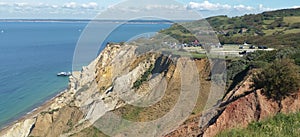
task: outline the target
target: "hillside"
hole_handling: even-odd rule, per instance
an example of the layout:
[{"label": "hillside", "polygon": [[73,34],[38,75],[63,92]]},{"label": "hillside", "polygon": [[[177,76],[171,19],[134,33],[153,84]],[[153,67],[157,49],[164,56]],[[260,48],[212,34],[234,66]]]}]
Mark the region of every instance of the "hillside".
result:
[{"label": "hillside", "polygon": [[[296,9],[288,9],[280,10],[276,11],[264,12],[260,14],[251,14],[238,17],[232,17],[222,16],[210,17],[206,19],[207,21],[216,32],[219,39],[222,44],[242,44],[245,42],[252,44],[258,45],[279,46],[296,46],[300,44],[299,35],[300,37],[300,8]],[[179,38],[179,41],[190,42],[195,38],[191,34],[180,25],[174,24],[171,28],[161,31],[161,33],[172,35],[175,38]],[[205,24],[202,19],[194,22],[186,23],[182,26],[192,26],[188,29],[199,27],[199,24]],[[204,28],[201,29],[205,30]]]},{"label": "hillside", "polygon": [[[226,59],[227,63],[227,76],[228,88],[221,102],[214,107],[203,112],[188,120],[188,124],[181,125],[178,129],[169,134],[168,137],[179,136],[183,134],[187,136],[196,136],[198,135],[208,137],[215,136],[220,132],[228,129],[245,128],[250,123],[254,121],[260,121],[274,116],[279,113],[289,114],[300,111],[299,97],[300,93],[299,88],[300,75],[299,66],[300,66],[299,62],[292,62],[293,66],[289,66],[279,61],[287,62],[287,59],[298,60],[300,59],[300,48],[284,48],[279,50],[269,51],[256,51],[238,59]],[[254,78],[257,74],[261,74],[261,71],[270,72],[260,83],[254,84]],[[287,84],[284,82],[290,82],[295,79],[294,83],[298,85],[293,91],[294,85],[292,84]],[[278,133],[284,134],[284,129]],[[229,130],[230,136],[233,131]],[[278,123],[275,125],[279,125],[284,123]],[[294,124],[292,123],[286,123],[284,124]],[[269,87],[265,89],[264,86]],[[271,70],[275,68],[277,70]],[[284,91],[281,94],[280,91]],[[285,67],[288,69],[283,69]]]},{"label": "hillside", "polygon": [[300,113],[298,112],[299,113],[294,113],[286,115],[284,114],[279,114],[272,118],[269,118],[260,122],[254,122],[249,124],[247,128],[243,129],[237,128],[229,131],[225,131],[217,135],[217,137],[251,137],[255,136],[256,137],[277,136],[283,137],[284,136],[295,137],[299,137],[300,135],[299,129],[300,127],[299,120],[300,122]]},{"label": "hillside", "polygon": [[[37,137],[41,136],[46,137],[69,136],[73,137],[90,136],[104,137],[109,136],[143,136],[147,137],[158,136],[172,137],[189,136],[203,136],[211,137],[225,130],[247,127],[249,123],[263,121],[280,113],[288,114],[300,111],[300,49],[297,45],[298,39],[296,29],[285,26],[286,30],[282,33],[271,34],[263,33],[259,34],[255,30],[267,21],[271,24],[281,17],[283,22],[288,21],[290,25],[298,22],[293,19],[300,17],[298,9],[284,10],[240,17],[229,18],[224,16],[207,18],[217,32],[220,38],[231,40],[238,37],[247,39],[254,38],[253,43],[258,42],[259,38],[271,38],[275,45],[282,45],[279,41],[289,40],[288,47],[275,50],[257,50],[239,57],[211,56],[207,57],[205,53],[192,52],[179,48],[169,46],[165,40],[154,39],[160,36],[155,36],[150,39],[139,39],[130,43],[109,43],[97,58],[79,72],[74,72],[70,79],[69,88],[44,106],[38,109],[30,115],[18,121],[0,132],[0,136],[9,137]],[[183,42],[192,41],[194,38],[189,31],[197,32],[207,26],[198,21],[184,24],[192,29],[187,31],[181,25],[175,24],[169,29],[161,31]],[[250,30],[242,33],[229,35],[223,34],[236,30],[231,27],[237,22],[246,23],[238,28]],[[273,29],[267,27],[272,25],[265,25],[266,29],[261,27],[260,32]],[[257,21],[253,18],[266,18],[261,21]],[[287,33],[294,29],[296,33]],[[283,37],[277,41],[272,39]],[[282,26],[275,26],[275,30]],[[225,70],[227,75],[222,74]],[[208,34],[206,30],[202,33]]]}]

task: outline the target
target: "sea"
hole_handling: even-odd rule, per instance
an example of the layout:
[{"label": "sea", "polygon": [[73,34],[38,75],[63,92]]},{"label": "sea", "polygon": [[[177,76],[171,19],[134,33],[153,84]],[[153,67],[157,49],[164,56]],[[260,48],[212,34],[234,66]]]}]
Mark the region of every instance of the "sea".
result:
[{"label": "sea", "polygon": [[[56,76],[57,73],[63,71],[72,71],[72,62],[77,43],[89,22],[90,21],[49,21],[0,21],[0,128],[2,128],[25,115],[55,96],[68,87],[68,77],[60,77]],[[107,42],[121,42],[126,41],[140,34],[151,32],[157,32],[163,29],[170,27],[171,23],[159,22],[153,22],[144,21],[140,22],[130,22],[117,27],[112,33],[107,36],[101,46],[105,46]],[[106,29],[108,25],[113,25],[118,22],[111,21],[109,22],[99,22],[98,29]]]}]

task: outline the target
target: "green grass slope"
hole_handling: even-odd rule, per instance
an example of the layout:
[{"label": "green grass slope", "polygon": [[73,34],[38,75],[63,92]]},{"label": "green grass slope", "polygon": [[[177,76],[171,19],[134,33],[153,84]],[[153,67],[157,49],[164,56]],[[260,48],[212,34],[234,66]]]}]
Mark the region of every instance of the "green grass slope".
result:
[{"label": "green grass slope", "polygon": [[279,114],[274,117],[261,122],[255,122],[250,124],[247,128],[243,129],[234,129],[227,131],[225,131],[217,135],[217,137],[299,137],[300,135],[300,112],[298,112],[298,113],[286,115],[282,114]]},{"label": "green grass slope", "polygon": [[[296,46],[300,44],[300,38],[299,40],[300,32],[300,8],[296,9],[288,9],[266,12],[258,14],[251,14],[238,17],[232,17],[222,16],[210,17],[205,20],[209,23],[216,33],[221,43],[226,44],[242,44],[245,42],[258,45],[279,46]],[[193,29],[188,31],[178,24],[174,24],[171,28],[161,31],[161,33],[168,34],[182,42],[188,42],[193,40],[194,38],[190,33],[190,31],[194,31]],[[205,28],[201,28],[201,24],[205,27],[203,20],[199,20],[194,22],[186,23],[182,26],[188,26],[188,28],[196,28],[200,29],[205,30]]]}]

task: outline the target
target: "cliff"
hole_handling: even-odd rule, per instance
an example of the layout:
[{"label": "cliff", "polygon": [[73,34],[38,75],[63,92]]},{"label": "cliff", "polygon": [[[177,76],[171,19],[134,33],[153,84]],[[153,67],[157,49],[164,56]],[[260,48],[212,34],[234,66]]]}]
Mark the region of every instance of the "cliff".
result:
[{"label": "cliff", "polygon": [[162,54],[162,52],[148,52],[144,54],[140,54],[136,53],[137,46],[123,45],[108,45],[95,60],[85,67],[79,72],[74,72],[70,79],[69,88],[64,92],[27,117],[20,120],[0,132],[0,136],[7,137],[30,137],[41,136],[46,137],[69,136],[106,136],[105,134],[113,136],[213,136],[224,129],[228,129],[240,126],[245,127],[249,122],[263,119],[274,115],[278,112],[288,113],[300,110],[300,99],[296,96],[287,98],[282,101],[283,109],[279,109],[276,103],[269,100],[262,96],[260,92],[251,90],[250,85],[251,71],[247,78],[239,84],[236,88],[224,95],[223,99],[213,103],[210,107],[203,111],[208,100],[212,84],[210,78],[211,69],[215,64],[210,64],[208,59],[195,59],[188,57],[175,56],[171,54]]},{"label": "cliff", "polygon": [[214,108],[208,110],[189,119],[187,123],[182,125],[177,129],[168,134],[167,137],[192,136],[198,136],[211,137],[216,135],[222,131],[234,128],[245,128],[251,122],[256,121],[260,121],[274,116],[280,112],[286,114],[298,112],[300,111],[300,101],[299,94],[300,96],[300,91],[292,96],[288,97],[281,101],[282,105],[282,108],[279,108],[277,102],[271,100],[262,95],[261,90],[253,90],[250,88],[251,82],[251,71],[246,78],[234,89],[227,94],[225,96],[221,102]]},{"label": "cliff", "polygon": [[[207,77],[209,73],[207,68],[203,67],[198,71],[194,71],[197,66],[207,66],[209,63],[205,60],[197,60],[195,65],[193,58],[185,57],[179,57],[160,53],[150,52],[141,55],[136,53],[137,46],[121,45],[108,45],[95,60],[87,66],[83,68],[81,72],[74,72],[70,79],[69,88],[61,94],[28,116],[18,121],[14,124],[1,131],[0,135],[6,137],[16,136],[20,137],[35,136],[53,137],[60,136],[85,136],[91,134],[87,131],[95,132],[95,136],[104,136],[104,134],[97,130],[95,125],[96,121],[107,113],[111,112],[122,115],[125,119],[142,122],[154,120],[163,116],[179,104],[177,101],[181,99],[179,95],[181,90],[187,90],[183,93],[190,93],[187,91],[200,90],[198,86],[190,87],[187,86],[183,89],[181,85],[190,85],[196,79]],[[174,113],[168,120],[175,120],[175,117],[183,117],[180,115],[188,116],[191,112],[183,112],[179,113]],[[193,94],[189,94],[196,104],[198,96]],[[166,134],[170,129],[166,128],[156,135]],[[139,111],[138,115],[134,106],[138,106]],[[174,122],[169,122],[173,123],[165,127],[179,124]],[[186,79],[182,80],[181,75],[185,75]],[[106,131],[110,135],[116,134]],[[203,72],[207,75],[198,75]],[[205,98],[206,95],[199,95]],[[188,109],[192,111],[193,107]]]}]

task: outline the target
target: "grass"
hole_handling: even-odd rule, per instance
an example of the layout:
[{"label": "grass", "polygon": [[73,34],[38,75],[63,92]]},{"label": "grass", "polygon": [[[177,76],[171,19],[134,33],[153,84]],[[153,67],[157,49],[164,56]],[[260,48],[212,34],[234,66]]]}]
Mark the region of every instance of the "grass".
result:
[{"label": "grass", "polygon": [[299,33],[300,33],[300,29],[290,29],[292,30],[287,30],[283,32],[286,34]]},{"label": "grass", "polygon": [[195,59],[202,59],[207,57],[207,55],[205,54],[191,53],[192,58]]},{"label": "grass", "polygon": [[40,113],[43,115],[47,114],[45,113],[52,114],[55,112],[58,112],[60,110],[58,109],[54,109],[50,111],[45,111]]},{"label": "grass", "polygon": [[217,135],[217,137],[276,137],[299,137],[300,135],[300,112],[298,112],[298,113],[286,115],[282,114],[279,114],[272,118],[265,120],[261,122],[254,122],[250,124],[247,128],[243,129],[234,129],[227,131],[225,131]]},{"label": "grass", "polygon": [[134,82],[133,87],[134,89],[138,89],[143,83],[143,82],[147,81],[149,76],[150,76],[151,73],[154,68],[155,67],[151,64],[150,66],[144,73],[141,77],[141,78]]},{"label": "grass", "polygon": [[177,56],[186,57],[197,58],[202,59],[200,58],[204,58],[207,56],[204,54],[195,53],[187,52],[176,51],[172,53],[173,55]]},{"label": "grass", "polygon": [[[193,50],[195,51],[197,52],[182,51],[178,50],[167,49],[163,49],[162,51],[169,52],[174,56],[187,57],[189,57],[195,59],[202,59],[207,57],[207,55],[202,53],[197,53],[198,48],[200,52],[201,51],[205,51],[199,47],[196,48],[196,47],[193,48],[197,50]],[[190,47],[191,51],[192,49],[193,51],[192,47]]]},{"label": "grass", "polygon": [[290,17],[284,17],[284,22],[292,24],[295,23],[300,22],[300,16],[292,16]]},{"label": "grass", "polygon": [[110,137],[106,135],[97,129],[96,127],[92,126],[90,127],[89,127],[83,130],[78,133],[72,135],[69,137],[79,137],[83,136],[90,137]]},{"label": "grass", "polygon": [[[284,34],[299,33],[300,31],[300,29],[296,29],[286,30],[288,28],[286,27],[282,28],[268,29],[262,31],[265,33],[268,37],[268,35],[272,35],[277,32],[283,32]],[[300,16],[291,16],[289,17],[284,17],[283,22],[287,23],[285,24],[290,24],[299,23],[300,21]],[[264,24],[268,24],[269,25],[273,22],[275,21],[273,20],[264,20],[264,22],[263,20]]]},{"label": "grass", "polygon": [[264,24],[268,24],[268,25],[274,22],[274,20],[264,20],[264,22],[263,20]]},{"label": "grass", "polygon": [[276,32],[284,31],[286,29],[284,28],[277,28],[273,29],[263,30],[263,32],[267,35],[272,35]]},{"label": "grass", "polygon": [[140,107],[126,106],[126,109],[128,112],[122,115],[122,119],[123,118],[127,120],[136,121],[140,114],[143,110],[144,109]]}]

